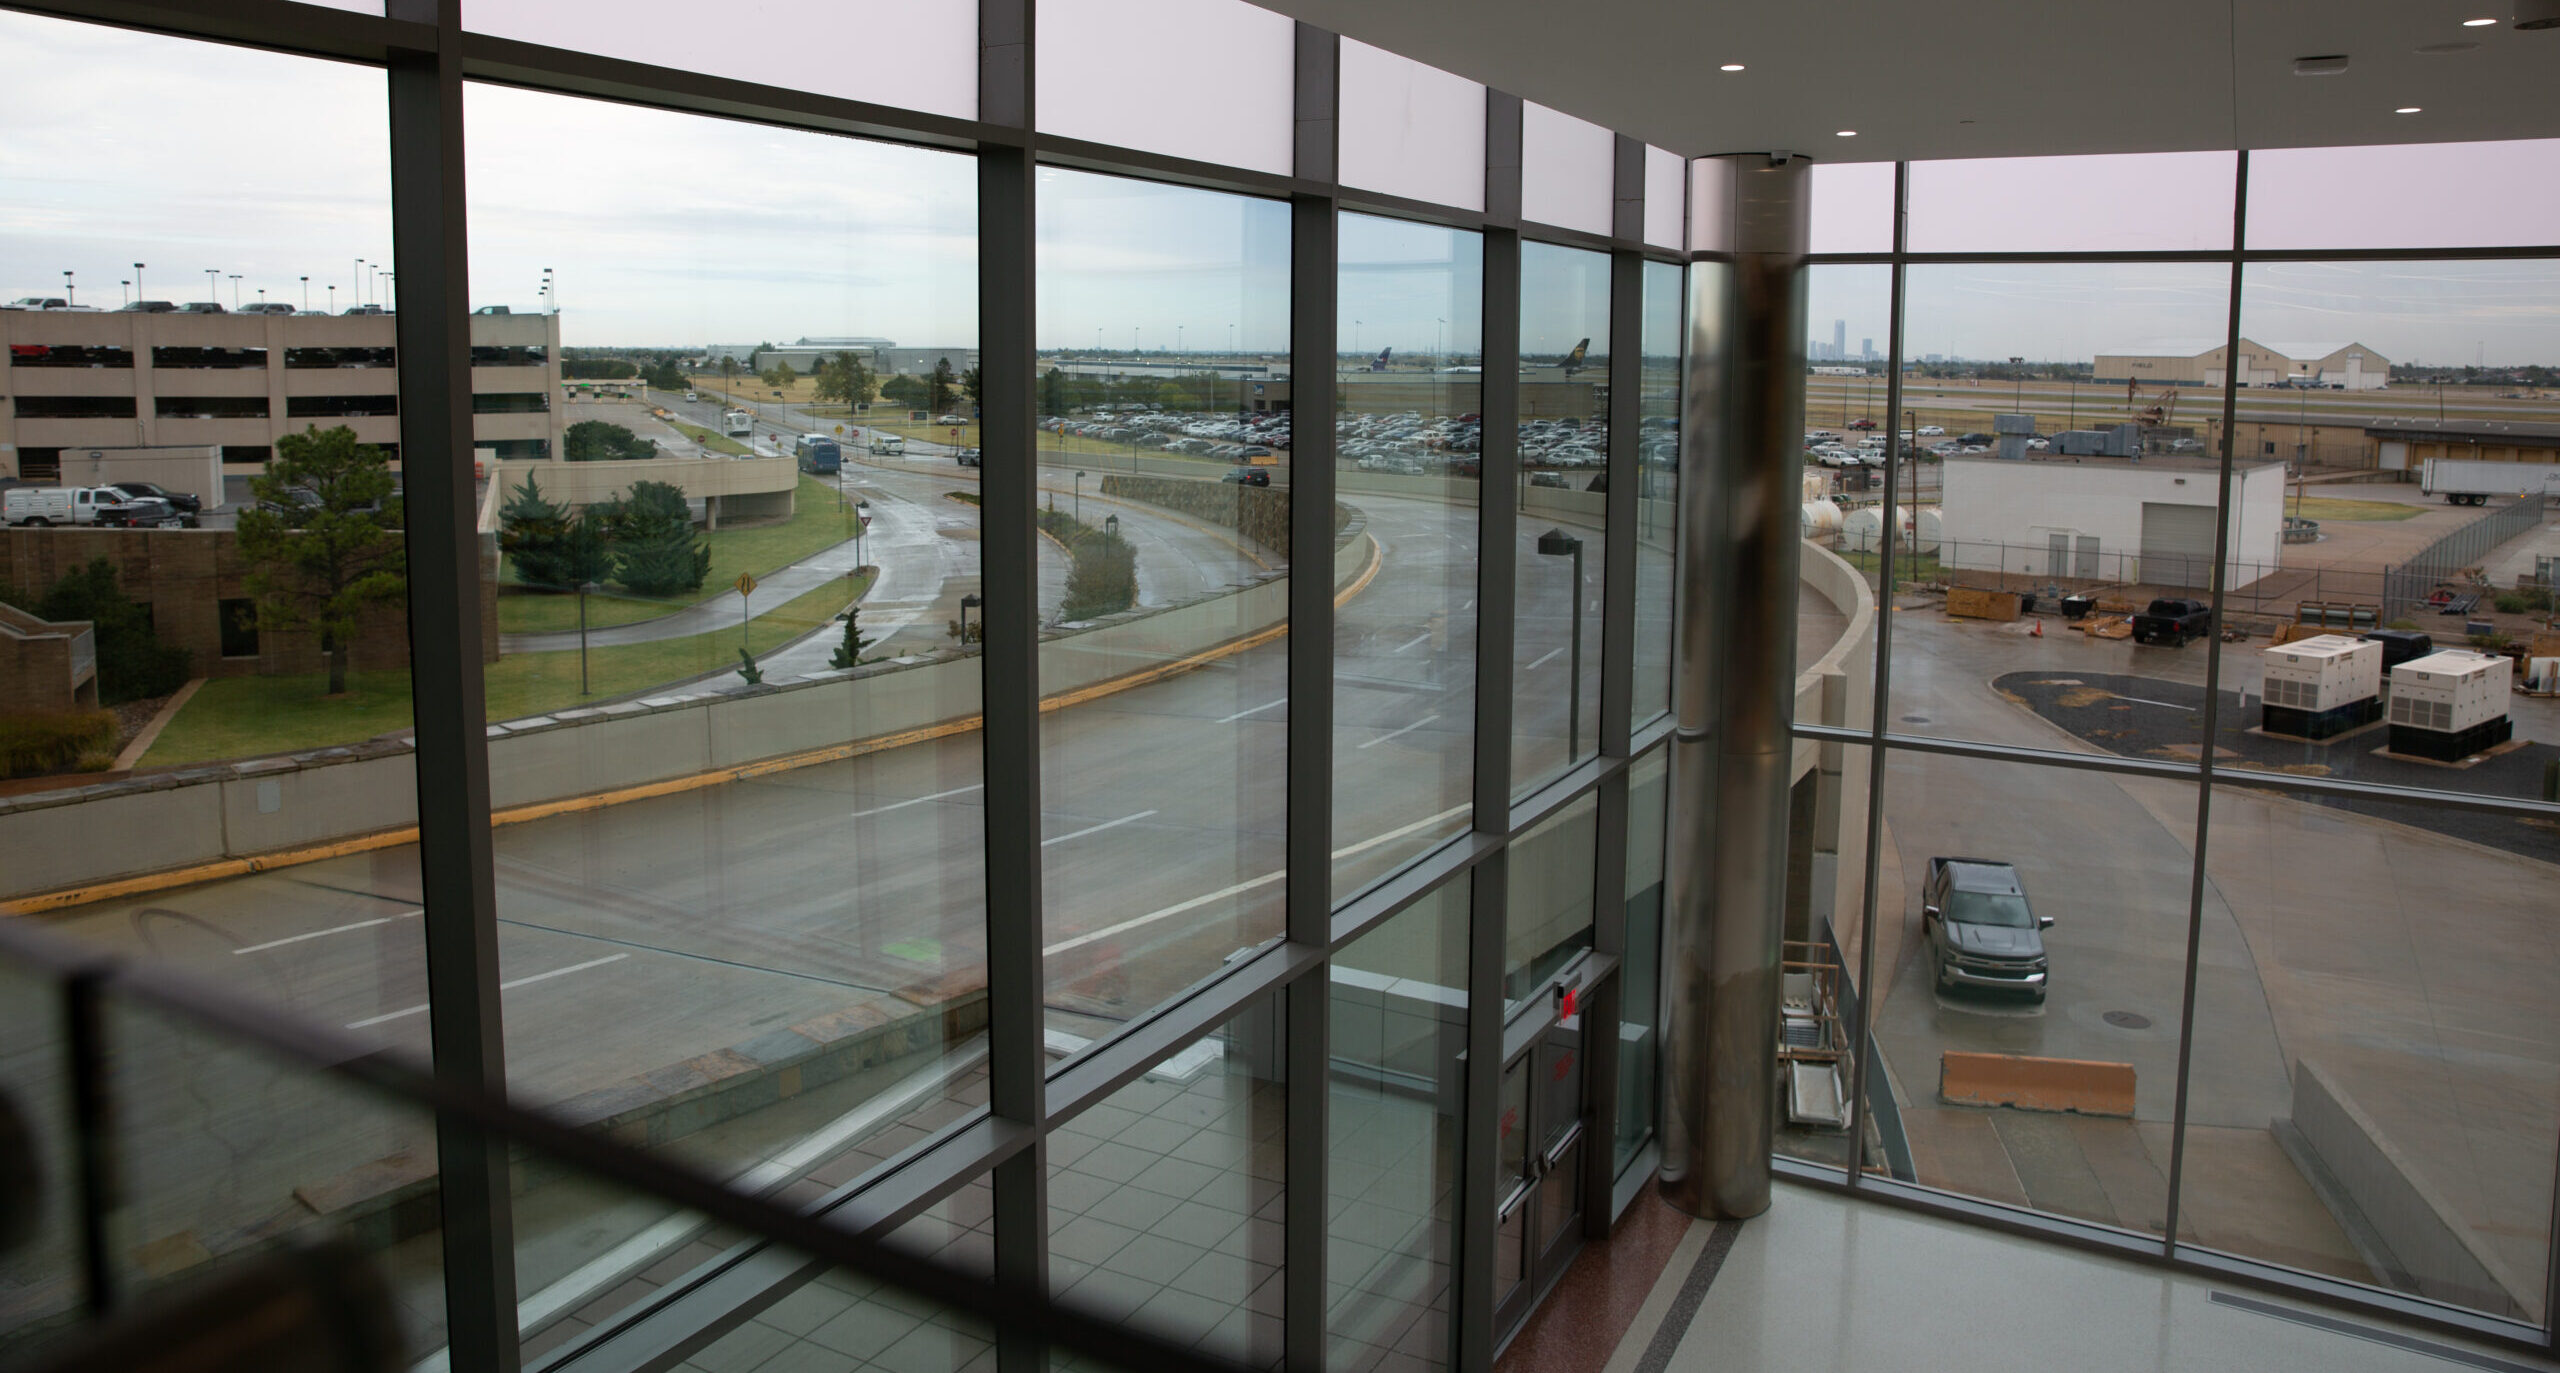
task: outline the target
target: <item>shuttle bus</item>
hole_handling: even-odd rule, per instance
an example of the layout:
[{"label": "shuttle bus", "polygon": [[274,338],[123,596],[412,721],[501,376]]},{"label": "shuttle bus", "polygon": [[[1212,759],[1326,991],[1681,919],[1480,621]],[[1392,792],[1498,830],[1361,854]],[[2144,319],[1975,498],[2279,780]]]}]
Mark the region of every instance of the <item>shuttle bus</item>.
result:
[{"label": "shuttle bus", "polygon": [[753,430],[753,417],[751,412],[739,409],[731,409],[724,412],[722,418],[722,429],[725,436],[732,437],[751,437]]},{"label": "shuttle bus", "polygon": [[828,475],[841,471],[841,447],[837,440],[831,436],[813,433],[800,435],[795,442],[795,452],[800,470],[813,474]]}]

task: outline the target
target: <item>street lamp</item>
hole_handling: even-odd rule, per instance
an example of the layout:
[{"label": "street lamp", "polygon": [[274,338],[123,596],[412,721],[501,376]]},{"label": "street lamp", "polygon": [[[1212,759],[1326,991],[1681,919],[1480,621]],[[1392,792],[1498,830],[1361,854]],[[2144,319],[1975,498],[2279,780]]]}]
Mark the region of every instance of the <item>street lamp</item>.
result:
[{"label": "street lamp", "polygon": [[1537,551],[1542,556],[1570,556],[1572,563],[1568,712],[1568,767],[1578,756],[1581,645],[1580,641],[1583,616],[1581,585],[1583,578],[1583,540],[1555,527],[1538,538]]},{"label": "street lamp", "polygon": [[73,269],[66,269],[61,273],[65,276],[66,305],[76,305],[76,291]]},{"label": "street lamp", "polygon": [[1086,474],[1083,470],[1079,470],[1074,473],[1074,506],[1073,513],[1076,520],[1081,524],[1081,509],[1080,500],[1081,482]]},{"label": "street lamp", "polygon": [[2009,360],[2013,374],[2013,412],[2022,410],[2022,389],[2023,383],[2022,356],[2011,356]]},{"label": "street lamp", "polygon": [[130,304],[130,297],[129,288],[131,284],[130,279],[121,279],[120,284],[120,302]]},{"label": "street lamp", "polygon": [[146,264],[137,261],[133,263],[134,275],[134,299],[138,302],[143,298],[142,283],[142,271]]},{"label": "street lamp", "polygon": [[[969,611],[983,605],[983,599],[977,592],[965,593],[960,602],[960,638],[964,651],[970,640],[968,621]],[[983,613],[981,617],[980,635],[983,636]]]},{"label": "street lamp", "polygon": [[308,287],[309,275],[300,275],[302,301],[301,308],[304,312],[308,313]]},{"label": "street lamp", "polygon": [[1106,516],[1103,527],[1105,535],[1117,538],[1120,523],[1118,515],[1114,513]]},{"label": "street lamp", "polygon": [[218,286],[219,268],[214,269],[205,269],[208,277],[208,295],[210,300],[218,306]]},{"label": "street lamp", "polygon": [[227,274],[228,279],[234,283],[234,311],[237,312],[241,306],[240,285],[242,274]]},{"label": "street lamp", "polygon": [[587,595],[601,589],[596,582],[590,580],[581,582],[578,592],[581,685],[580,696],[589,696]]},{"label": "street lamp", "polygon": [[855,506],[857,561],[858,567],[865,564],[863,554],[863,539],[867,531],[869,503],[867,499],[857,499]]}]

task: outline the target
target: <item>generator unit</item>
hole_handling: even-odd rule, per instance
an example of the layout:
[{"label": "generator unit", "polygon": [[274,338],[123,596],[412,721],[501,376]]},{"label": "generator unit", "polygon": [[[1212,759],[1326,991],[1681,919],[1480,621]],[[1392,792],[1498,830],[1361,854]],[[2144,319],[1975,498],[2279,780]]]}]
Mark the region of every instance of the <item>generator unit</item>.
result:
[{"label": "generator unit", "polygon": [[2508,740],[2513,734],[2508,712],[2513,664],[2508,657],[2448,648],[2391,669],[2390,751],[2438,761],[2455,761]]},{"label": "generator unit", "polygon": [[2323,634],[2267,648],[2263,652],[2262,727],[2265,732],[2322,740],[2375,720],[2382,715],[2383,644],[2343,635]]}]

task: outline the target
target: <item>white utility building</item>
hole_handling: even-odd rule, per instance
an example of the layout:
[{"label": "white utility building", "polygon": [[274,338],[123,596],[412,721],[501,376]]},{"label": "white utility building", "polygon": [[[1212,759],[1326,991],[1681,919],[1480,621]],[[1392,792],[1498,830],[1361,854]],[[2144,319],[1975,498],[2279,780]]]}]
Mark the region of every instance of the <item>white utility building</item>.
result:
[{"label": "white utility building", "polygon": [[[2139,459],[2073,458],[2018,461],[1959,455],[1943,461],[1941,565],[1949,569],[2004,572],[2162,587],[2203,588],[2211,585],[2219,463],[2210,460],[2158,456]],[[2285,471],[2281,462],[2241,467],[2232,478],[2235,494],[2225,586],[2244,587],[2277,570],[2281,554]]]}]

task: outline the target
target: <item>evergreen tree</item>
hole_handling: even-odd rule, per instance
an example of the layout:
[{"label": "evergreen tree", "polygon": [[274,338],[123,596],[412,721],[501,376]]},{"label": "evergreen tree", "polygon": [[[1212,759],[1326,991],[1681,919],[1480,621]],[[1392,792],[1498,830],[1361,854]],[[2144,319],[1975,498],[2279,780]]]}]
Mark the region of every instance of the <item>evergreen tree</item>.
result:
[{"label": "evergreen tree", "polygon": [[1043,415],[1056,416],[1067,414],[1069,406],[1065,373],[1062,369],[1053,367],[1042,375],[1040,411]]},{"label": "evergreen tree", "polygon": [[1071,544],[1072,557],[1060,613],[1063,621],[1078,621],[1113,614],[1128,608],[1137,600],[1134,547],[1117,535],[1091,532]]},{"label": "evergreen tree", "polygon": [[525,585],[553,589],[572,586],[560,565],[571,522],[567,509],[548,500],[540,490],[537,477],[529,471],[524,482],[509,496],[500,509],[499,544],[517,581]]},{"label": "evergreen tree", "polygon": [[949,359],[945,357],[938,360],[927,379],[927,407],[938,415],[950,409],[958,383],[957,376]]},{"label": "evergreen tree", "polygon": [[925,384],[917,378],[910,375],[902,374],[889,378],[881,387],[881,395],[892,403],[905,408],[924,408],[929,395]]},{"label": "evergreen tree", "polygon": [[602,420],[587,420],[568,425],[563,437],[565,460],[573,462],[654,459],[657,450],[654,442],[639,438],[630,428]]},{"label": "evergreen tree", "polygon": [[103,556],[62,576],[30,610],[41,618],[53,621],[89,621],[93,627],[100,702],[109,705],[167,695],[184,685],[190,674],[191,654],[185,649],[157,642],[148,609],[130,598],[120,587],[114,565]]},{"label": "evergreen tree", "polygon": [[849,668],[858,665],[860,652],[874,642],[860,633],[858,627],[859,606],[848,608],[842,617],[844,625],[843,641],[831,654],[831,666],[837,669]]},{"label": "evergreen tree", "polygon": [[361,613],[371,606],[403,602],[406,591],[401,505],[383,448],[359,442],[353,429],[342,425],[324,432],[310,425],[303,434],[281,436],[265,473],[250,480],[255,503],[236,518],[237,546],[250,569],[245,579],[263,631],[315,633],[328,667],[328,694],[345,692],[349,649]]},{"label": "evergreen tree", "polygon": [[982,403],[982,373],[980,368],[973,366],[962,371],[959,375],[958,386],[974,408]]},{"label": "evergreen tree", "polygon": [[610,546],[615,579],[638,596],[661,596],[700,589],[706,579],[711,555],[707,544],[696,537],[681,489],[667,482],[643,481],[634,484],[625,497],[598,507],[590,515],[602,523],[603,541]]}]

